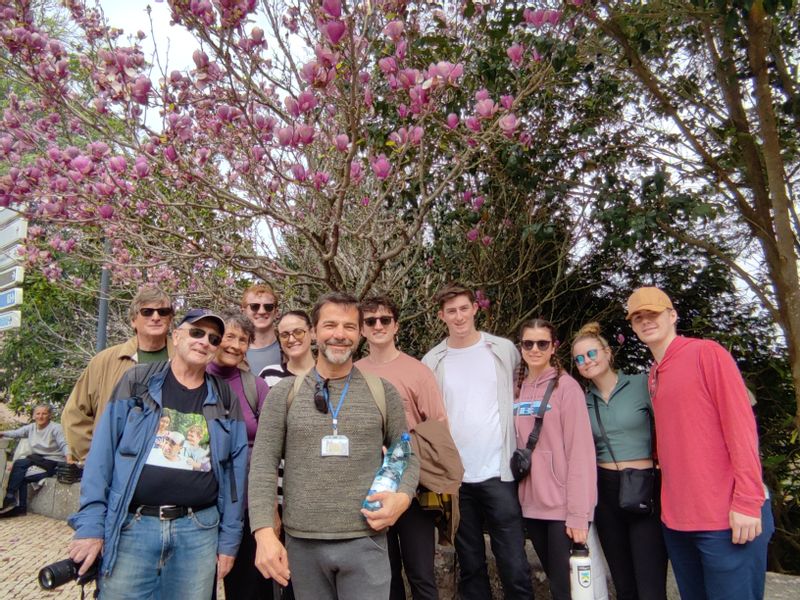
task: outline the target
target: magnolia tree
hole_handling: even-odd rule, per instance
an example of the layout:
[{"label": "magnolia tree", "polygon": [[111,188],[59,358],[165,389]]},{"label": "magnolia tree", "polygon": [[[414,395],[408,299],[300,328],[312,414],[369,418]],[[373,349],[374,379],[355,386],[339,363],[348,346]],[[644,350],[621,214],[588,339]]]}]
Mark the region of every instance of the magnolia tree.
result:
[{"label": "magnolia tree", "polygon": [[[0,130],[0,204],[25,214],[31,221],[24,259],[54,280],[76,280],[63,259],[70,255],[110,266],[117,280],[128,284],[144,279],[187,292],[224,296],[240,273],[315,289],[349,289],[364,294],[376,284],[400,284],[399,275],[424,244],[431,207],[481,187],[480,165],[504,146],[531,146],[538,116],[521,110],[530,98],[554,83],[549,39],[565,36],[571,26],[554,7],[534,9],[467,3],[430,4],[391,0],[353,4],[339,0],[285,2],[245,0],[175,0],[169,3],[174,23],[189,30],[197,41],[192,70],[173,70],[143,53],[141,31],[129,37],[105,24],[101,11],[76,0],[64,3],[79,34],[63,39],[53,38],[25,0],[2,0],[0,63],[11,85]],[[478,69],[487,21],[507,20],[504,65],[508,89],[494,90],[494,75]],[[462,243],[491,244],[491,239],[474,227],[465,228]]]}]

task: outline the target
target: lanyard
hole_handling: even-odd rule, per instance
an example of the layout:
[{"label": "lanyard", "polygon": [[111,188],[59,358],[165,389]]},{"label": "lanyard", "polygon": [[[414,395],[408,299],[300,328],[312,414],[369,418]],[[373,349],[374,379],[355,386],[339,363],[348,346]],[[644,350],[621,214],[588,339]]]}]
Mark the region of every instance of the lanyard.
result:
[{"label": "lanyard", "polygon": [[[334,435],[338,435],[338,415],[343,404],[343,402],[348,391],[352,375],[352,369],[348,375],[348,376],[340,396],[336,409],[334,410],[331,401],[330,403],[329,392],[327,386],[323,386],[323,393],[331,415],[332,416],[333,432]],[[315,371],[316,378],[319,383],[323,383],[318,373]]]}]

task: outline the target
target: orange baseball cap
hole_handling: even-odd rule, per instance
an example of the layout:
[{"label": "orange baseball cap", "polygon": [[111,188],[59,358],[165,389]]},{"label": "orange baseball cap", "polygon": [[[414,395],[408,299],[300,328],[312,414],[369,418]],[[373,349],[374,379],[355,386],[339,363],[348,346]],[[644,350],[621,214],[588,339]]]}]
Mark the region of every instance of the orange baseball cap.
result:
[{"label": "orange baseball cap", "polygon": [[635,290],[628,299],[627,306],[627,314],[626,319],[630,320],[633,314],[639,311],[650,311],[660,313],[668,309],[674,310],[673,304],[665,292],[656,287],[642,287]]}]

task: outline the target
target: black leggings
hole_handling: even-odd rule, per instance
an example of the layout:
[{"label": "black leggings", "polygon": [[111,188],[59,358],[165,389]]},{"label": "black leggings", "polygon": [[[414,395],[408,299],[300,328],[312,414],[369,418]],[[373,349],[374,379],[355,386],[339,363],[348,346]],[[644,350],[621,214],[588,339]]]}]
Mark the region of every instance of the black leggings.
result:
[{"label": "black leggings", "polygon": [[619,508],[619,493],[620,477],[618,471],[598,467],[598,501],[594,519],[601,544],[609,566],[619,600],[666,600],[667,554],[663,538],[658,501],[660,494],[660,472],[657,471],[655,496],[657,508],[653,515],[638,515]]},{"label": "black leggings", "polygon": [[548,578],[552,600],[570,600],[570,569],[569,564],[572,541],[566,533],[565,521],[548,520],[523,518],[524,525],[527,536],[531,539],[537,555]]}]

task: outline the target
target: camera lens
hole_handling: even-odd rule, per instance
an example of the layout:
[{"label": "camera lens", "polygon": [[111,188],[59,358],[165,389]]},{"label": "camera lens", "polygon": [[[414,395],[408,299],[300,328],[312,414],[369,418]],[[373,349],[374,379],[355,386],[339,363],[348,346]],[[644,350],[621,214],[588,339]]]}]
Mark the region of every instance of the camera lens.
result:
[{"label": "camera lens", "polygon": [[55,589],[56,585],[55,579],[54,575],[52,571],[49,567],[44,567],[46,568],[41,569],[39,573],[38,578],[40,586],[44,589],[49,590]]},{"label": "camera lens", "polygon": [[38,577],[39,583],[42,588],[49,590],[54,589],[76,578],[79,565],[70,559],[66,559],[46,566],[40,570]]}]

